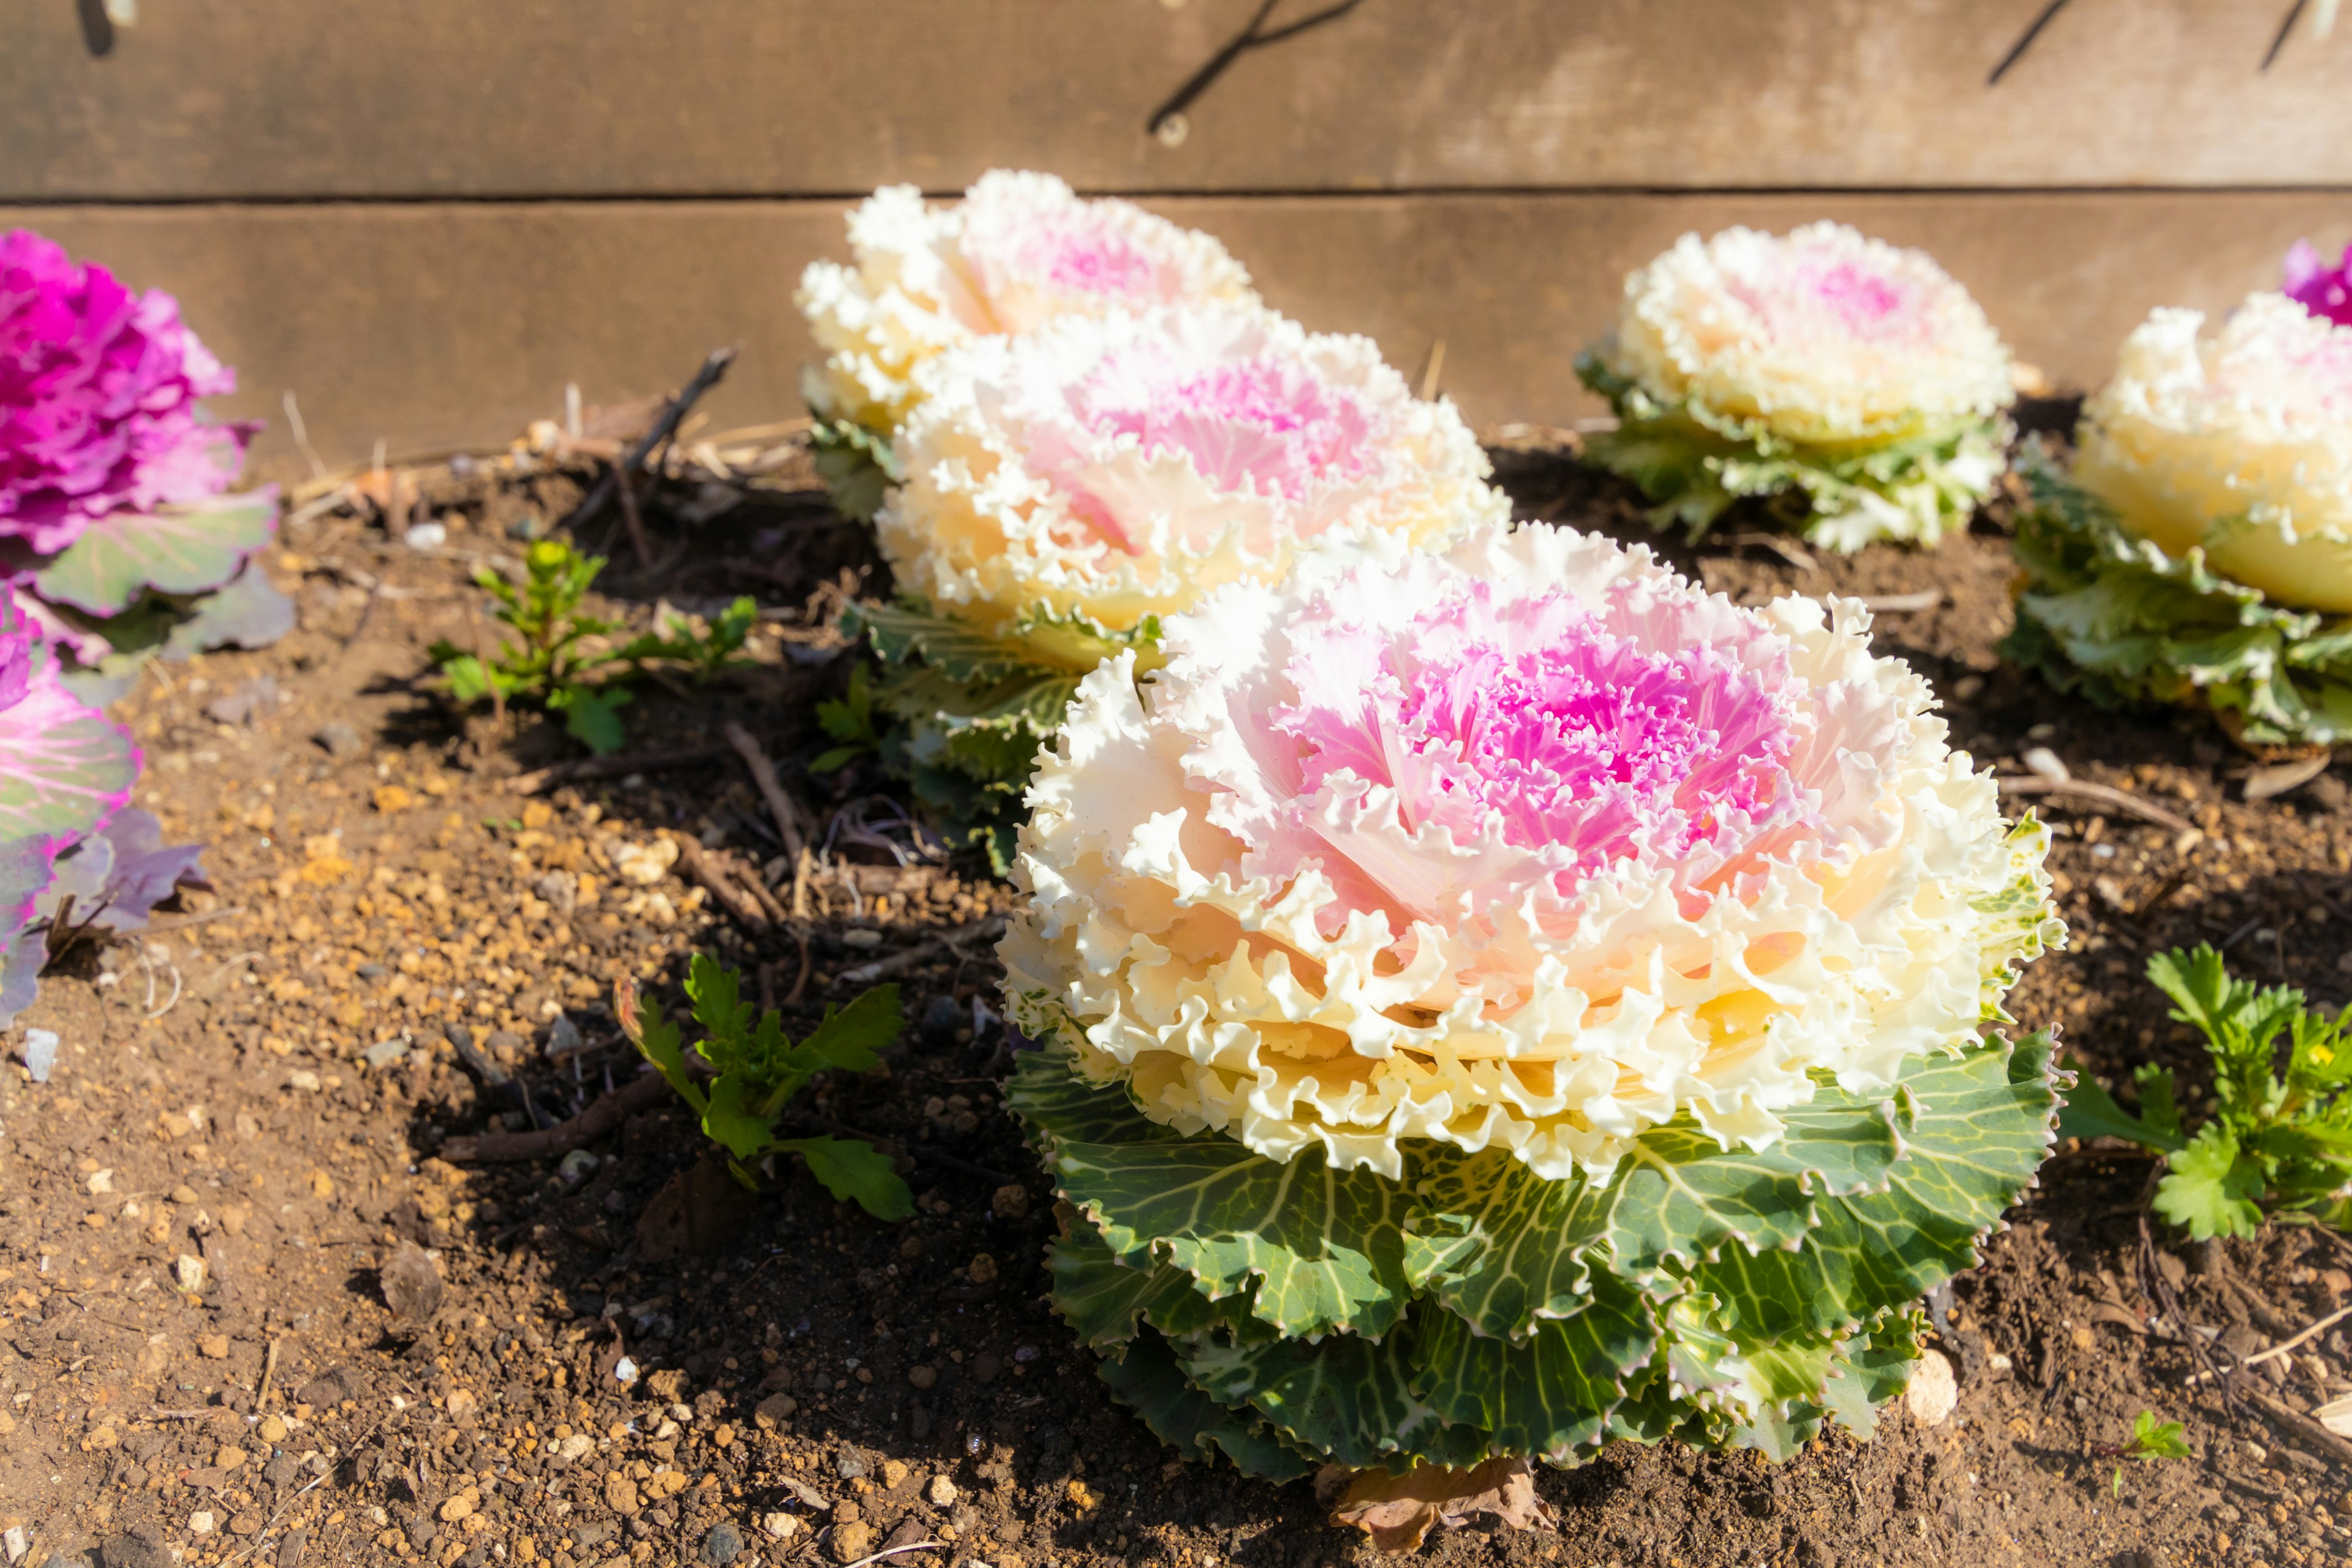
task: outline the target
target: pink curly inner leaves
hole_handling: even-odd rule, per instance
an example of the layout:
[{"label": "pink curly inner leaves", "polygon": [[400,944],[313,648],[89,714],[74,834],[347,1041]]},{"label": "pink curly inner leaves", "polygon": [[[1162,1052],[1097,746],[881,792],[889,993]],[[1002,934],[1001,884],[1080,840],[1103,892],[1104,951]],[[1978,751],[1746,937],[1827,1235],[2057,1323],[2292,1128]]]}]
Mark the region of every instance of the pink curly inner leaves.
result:
[{"label": "pink curly inner leaves", "polygon": [[1916,291],[1905,279],[1872,269],[1846,258],[1830,258],[1794,249],[1773,275],[1727,278],[1727,290],[1746,304],[1777,336],[1795,343],[1824,337],[1849,337],[1869,342],[1906,342],[1925,338],[1932,329]]},{"label": "pink curly inner leaves", "polygon": [[2331,268],[2308,241],[2297,241],[2285,257],[2284,292],[2312,314],[2341,326],[2352,326],[2352,247],[2347,247],[2343,258]]},{"label": "pink curly inner leaves", "polygon": [[[1181,455],[1212,491],[1303,500],[1326,484],[1360,479],[1371,467],[1378,416],[1354,389],[1323,381],[1307,363],[1271,353],[1204,366],[1185,363],[1165,342],[1146,341],[1115,354],[1067,391],[1068,405],[1078,425],[1097,437],[1133,437],[1145,458]],[[1084,472],[1089,463],[1042,443],[1032,459],[1063,480],[1076,512],[1129,553],[1138,548],[1118,521],[1119,498]]]},{"label": "pink curly inner leaves", "polygon": [[207,425],[197,416],[196,399],[234,391],[235,379],[186,329],[171,297],[156,290],[134,295],[103,268],[77,266],[60,247],[27,230],[0,235],[0,536],[22,537],[41,553],[62,550],[95,518],[219,493],[233,477],[252,426]]},{"label": "pink curly inner leaves", "polygon": [[[1271,713],[1271,726],[1296,744],[1299,769],[1288,850],[1321,860],[1348,903],[1417,919],[1461,914],[1436,904],[1466,896],[1470,911],[1509,900],[1532,884],[1564,904],[1590,878],[1633,859],[1665,871],[1694,911],[1735,871],[1818,824],[1818,799],[1797,786],[1799,726],[1785,693],[1786,672],[1767,650],[1626,634],[1624,605],[1600,617],[1569,593],[1548,592],[1500,607],[1484,583],[1425,610],[1402,627],[1320,624],[1294,632],[1287,674],[1299,700]],[[1354,812],[1331,813],[1331,802],[1357,797],[1366,784],[1394,792],[1393,828],[1408,840],[1440,828],[1459,847],[1487,846],[1462,868],[1474,880],[1398,875],[1431,858],[1382,849]],[[1633,610],[1630,619],[1671,635],[1675,617]]]}]

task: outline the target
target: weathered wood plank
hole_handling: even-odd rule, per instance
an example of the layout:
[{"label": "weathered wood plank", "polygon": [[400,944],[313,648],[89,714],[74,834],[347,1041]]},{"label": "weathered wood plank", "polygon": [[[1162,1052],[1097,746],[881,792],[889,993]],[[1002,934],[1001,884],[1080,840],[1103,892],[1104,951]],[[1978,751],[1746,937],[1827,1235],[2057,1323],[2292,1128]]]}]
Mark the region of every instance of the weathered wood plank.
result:
[{"label": "weathered wood plank", "polygon": [[1986,76],[2045,0],[1370,0],[1333,23],[1241,58],[1193,106],[1180,146],[1144,134],[1148,115],[1250,17],[1257,0],[702,0],[692,7],[639,0],[181,0],[149,5],[105,58],[92,58],[66,0],[46,0],[6,23],[0,53],[0,200],[835,195],[902,179],[951,190],[992,163],[1051,168],[1087,188],[1171,192],[1349,189],[2305,185],[2352,183],[2352,37],[2315,39],[2307,19],[2272,72],[2256,68],[2291,0],[2074,0],[1999,89]]},{"label": "weathered wood plank", "polygon": [[[296,389],[315,442],[331,463],[363,458],[379,437],[398,451],[503,439],[559,407],[567,380],[598,402],[656,392],[682,381],[712,346],[738,342],[743,356],[708,405],[717,419],[745,424],[797,414],[797,372],[810,347],[788,295],[804,260],[843,249],[838,202],[0,208],[0,227],[26,223],[144,283],[177,291],[199,332],[241,372],[243,389],[223,410],[270,420],[261,458],[282,473],[292,461],[279,397]],[[2344,194],[2099,194],[1803,196],[1517,195],[1162,199],[1156,208],[1221,234],[1253,269],[1269,300],[1318,329],[1368,331],[1412,375],[1443,338],[1445,384],[1475,423],[1560,422],[1592,410],[1572,375],[1572,355],[1609,318],[1623,273],[1685,231],[1742,222],[1777,228],[1826,216],[1933,252],[1976,291],[2020,353],[2063,381],[2083,385],[2105,375],[2122,336],[2158,302],[2225,309],[2249,289],[2275,284],[2279,254],[2298,236],[2337,247],[2352,239],[2352,201]]]}]

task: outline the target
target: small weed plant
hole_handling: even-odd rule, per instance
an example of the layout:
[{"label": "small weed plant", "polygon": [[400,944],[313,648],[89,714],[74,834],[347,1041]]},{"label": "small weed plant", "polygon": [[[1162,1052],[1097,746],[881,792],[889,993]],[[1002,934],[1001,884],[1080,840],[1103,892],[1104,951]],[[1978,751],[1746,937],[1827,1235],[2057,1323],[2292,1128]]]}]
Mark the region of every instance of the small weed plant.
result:
[{"label": "small weed plant", "polygon": [[2340,1225],[2352,1215],[2352,1068],[2351,1010],[2332,1016],[2307,1006],[2301,990],[2261,986],[2229,975],[2220,952],[2201,943],[2194,952],[2158,954],[2148,963],[2148,977],[2175,1005],[2170,1016],[2202,1032],[2213,1065],[2215,1108],[2192,1134],[2184,1125],[2170,1070],[2150,1063],[2135,1070],[2141,1110],[2134,1118],[2080,1070],[2059,1126],[2062,1136],[2120,1136],[2164,1155],[2168,1168],[2153,1198],[2157,1212],[2197,1238],[2252,1235],[2266,1213]]},{"label": "small weed plant", "polygon": [[2143,1410],[2134,1420],[2131,1435],[2123,1444],[2097,1445],[2093,1452],[2116,1461],[2111,1484],[2111,1496],[2119,1498],[2126,1462],[2154,1463],[2160,1460],[2190,1457],[2182,1423],[2160,1421],[2154,1412]]},{"label": "small weed plant", "polygon": [[710,1071],[707,1088],[688,1067],[677,1024],[665,1017],[657,1004],[624,988],[619,1009],[623,1027],[635,1046],[698,1115],[703,1131],[728,1152],[731,1172],[747,1186],[758,1186],[751,1166],[773,1154],[796,1154],[835,1198],[855,1201],[878,1219],[903,1220],[912,1214],[912,1195],[887,1156],[864,1140],[823,1135],[784,1136],[789,1103],[814,1075],[826,1071],[863,1072],[879,1065],[877,1052],[896,1040],[903,1026],[898,987],[889,984],[869,990],[841,1009],[829,1008],[816,1028],[797,1044],[785,1037],[780,1012],[757,1016],[753,1005],[740,999],[739,973],[698,952],[691,960],[687,988],[693,1019],[706,1037],[693,1048]]},{"label": "small weed plant", "polygon": [[613,647],[604,642],[621,628],[618,623],[581,612],[583,597],[606,563],[604,557],[583,556],[564,542],[542,539],[526,552],[526,579],[519,585],[486,565],[477,568],[474,581],[495,598],[494,616],[518,635],[520,640],[501,637],[497,651],[487,658],[443,640],[429,652],[457,700],[533,701],[564,716],[566,731],[600,756],[619,749],[625,732],[618,710],[635,695],[621,682],[655,662],[680,665],[696,679],[708,680],[737,666],[757,613],[754,600],[739,597],[701,633],[675,613],[665,616],[661,627]]}]

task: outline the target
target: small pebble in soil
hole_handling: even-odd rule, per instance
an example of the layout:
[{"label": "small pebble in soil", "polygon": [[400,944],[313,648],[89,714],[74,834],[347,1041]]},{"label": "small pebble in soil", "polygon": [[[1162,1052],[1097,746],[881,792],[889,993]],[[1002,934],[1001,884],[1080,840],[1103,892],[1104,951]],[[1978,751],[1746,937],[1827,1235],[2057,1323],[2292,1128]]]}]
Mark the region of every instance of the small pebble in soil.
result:
[{"label": "small pebble in soil", "polygon": [[958,1489],[945,1473],[933,1476],[928,1486],[925,1495],[933,1507],[945,1509],[953,1505],[958,1496]]},{"label": "small pebble in soil", "polygon": [[715,1566],[731,1563],[742,1551],[743,1539],[734,1525],[723,1522],[714,1527],[706,1536],[701,1546],[701,1560]]},{"label": "small pebble in soil", "polygon": [[845,1479],[865,1478],[868,1473],[868,1463],[864,1457],[852,1450],[845,1450],[837,1460],[836,1470],[839,1477]]},{"label": "small pebble in soil", "polygon": [[934,1043],[942,1045],[951,1043],[956,1031],[963,1026],[964,1013],[951,995],[940,995],[933,998],[925,1009],[920,1023],[920,1030],[925,1038]]},{"label": "small pebble in soil", "polygon": [[312,736],[313,741],[335,759],[344,760],[356,756],[364,749],[364,742],[356,729],[348,723],[338,721],[322,725]]},{"label": "small pebble in soil", "polygon": [[22,1050],[24,1061],[34,1083],[46,1083],[49,1079],[60,1044],[60,1037],[53,1031],[29,1027],[25,1033]]}]

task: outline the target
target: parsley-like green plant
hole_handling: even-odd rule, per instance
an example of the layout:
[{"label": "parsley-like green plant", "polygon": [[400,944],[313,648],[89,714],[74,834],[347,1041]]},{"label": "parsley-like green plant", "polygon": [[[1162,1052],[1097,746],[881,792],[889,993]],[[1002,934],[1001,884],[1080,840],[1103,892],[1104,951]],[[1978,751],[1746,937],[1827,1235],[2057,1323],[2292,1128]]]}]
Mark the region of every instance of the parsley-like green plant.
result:
[{"label": "parsley-like green plant", "polygon": [[2352,1039],[2346,1035],[2352,1013],[2327,1014],[2307,1007],[2301,990],[2262,986],[2230,975],[2218,951],[2201,943],[2194,952],[2158,953],[2148,962],[2148,977],[2175,1005],[2170,1016],[2203,1033],[2214,1070],[2215,1111],[2191,1135],[2183,1124],[2170,1069],[2148,1063],[2135,1070],[2142,1113],[2134,1118],[2080,1071],[2059,1125],[2062,1136],[2120,1136],[2163,1154],[2168,1166],[2154,1194],[2157,1212],[2197,1238],[2252,1235],[2267,1212],[2340,1225],[2352,1215]]},{"label": "parsley-like green plant", "polygon": [[817,705],[816,716],[821,728],[837,743],[816,757],[809,763],[810,771],[823,773],[837,770],[861,756],[878,752],[885,741],[877,725],[873,707],[873,694],[866,665],[854,666],[846,692],[843,699],[824,700]]},{"label": "parsley-like green plant", "polygon": [[2111,1485],[2111,1495],[2119,1498],[2126,1461],[2151,1463],[2163,1459],[2187,1458],[2190,1453],[2181,1422],[2161,1422],[2155,1413],[2144,1410],[2135,1419],[2130,1437],[2121,1444],[2095,1446],[2094,1453],[2116,1461]]},{"label": "parsley-like green plant", "polygon": [[625,986],[617,1011],[628,1037],[698,1115],[704,1133],[728,1151],[732,1173],[748,1187],[758,1188],[751,1166],[772,1154],[796,1154],[834,1197],[855,1201],[878,1219],[903,1220],[913,1213],[911,1194],[887,1157],[865,1140],[817,1134],[787,1137],[789,1103],[814,1075],[830,1070],[863,1072],[878,1065],[877,1052],[896,1040],[903,1026],[898,987],[889,984],[866,991],[843,1009],[830,1007],[815,1029],[796,1044],[785,1037],[780,1012],[760,1014],[740,996],[740,974],[707,956],[694,954],[686,987],[694,1020],[706,1036],[694,1048],[712,1075],[706,1089],[688,1068],[677,1024],[665,1016],[658,1004]]},{"label": "parsley-like green plant", "polygon": [[518,585],[487,565],[478,567],[473,580],[496,599],[495,617],[519,634],[520,641],[501,637],[497,651],[487,658],[443,639],[429,652],[458,702],[533,700],[564,716],[566,731],[600,756],[619,749],[625,733],[618,709],[633,699],[617,666],[636,669],[656,660],[683,664],[698,679],[709,679],[745,662],[740,656],[758,613],[754,600],[740,597],[702,633],[673,613],[659,628],[614,648],[590,646],[620,629],[619,623],[581,612],[583,596],[607,562],[603,556],[583,556],[561,540],[541,540],[527,550],[525,581]]}]

